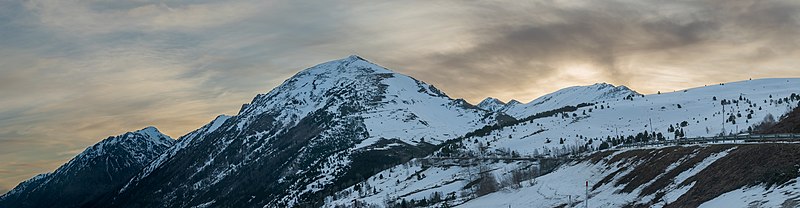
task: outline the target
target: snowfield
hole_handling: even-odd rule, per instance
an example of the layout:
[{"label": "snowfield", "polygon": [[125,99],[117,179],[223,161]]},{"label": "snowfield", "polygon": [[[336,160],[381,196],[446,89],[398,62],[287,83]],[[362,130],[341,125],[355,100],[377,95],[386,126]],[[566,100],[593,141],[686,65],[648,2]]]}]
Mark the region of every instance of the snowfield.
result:
[{"label": "snowfield", "polygon": [[[477,164],[469,166],[460,165],[426,166],[417,161],[384,171],[374,178],[329,197],[325,207],[349,207],[355,204],[382,207],[400,206],[400,201],[428,201],[423,207],[453,206],[458,207],[585,207],[588,192],[588,207],[621,207],[634,206],[657,207],[764,207],[797,206],[800,198],[800,188],[795,177],[769,185],[762,181],[770,178],[759,173],[770,168],[762,166],[755,168],[739,161],[741,157],[749,157],[755,152],[775,152],[781,154],[793,154],[793,161],[774,168],[795,167],[800,164],[796,151],[800,150],[800,144],[717,144],[713,145],[694,145],[666,147],[637,148],[599,152],[581,160],[571,162],[545,175],[511,184],[507,183],[511,172],[538,166],[534,163],[504,162]],[[484,195],[476,195],[470,182],[478,180],[480,171],[486,171],[499,181],[500,188],[495,192]],[[767,160],[775,160],[780,155],[766,156]]]},{"label": "snowfield", "polygon": [[[726,135],[746,132],[748,128],[761,122],[769,114],[776,119],[798,106],[798,99],[788,99],[793,94],[800,94],[800,79],[759,79],[696,88],[668,93],[634,96],[630,100],[623,97],[608,97],[604,100],[594,101],[574,101],[581,103],[597,103],[591,106],[580,108],[576,111],[517,124],[493,131],[489,135],[465,139],[474,141],[464,143],[467,149],[477,150],[479,144],[489,143],[488,148],[492,150],[512,150],[524,155],[547,154],[567,146],[581,146],[591,141],[591,146],[598,147],[606,138],[613,137],[635,135],[644,131],[661,133],[666,139],[675,139],[675,133],[669,131],[670,127],[681,130],[685,137],[714,136],[722,133]],[[725,105],[723,113],[722,99],[732,103]]]},{"label": "snowfield", "polygon": [[[569,88],[533,101],[527,104],[511,104],[522,106],[548,106],[550,109],[529,107],[527,114],[516,113],[515,117],[519,119],[568,105],[591,104],[572,111],[534,119],[499,128],[482,135],[463,138],[452,145],[457,148],[456,155],[507,156],[513,154],[523,157],[538,155],[558,156],[572,152],[583,147],[598,148],[603,141],[612,138],[635,136],[646,131],[650,134],[659,133],[665,139],[736,134],[744,132],[769,116],[777,119],[799,105],[800,79],[759,79],[713,85],[660,94],[641,95],[624,87],[616,87],[605,84]],[[455,205],[472,207],[553,207],[585,200],[584,185],[588,179],[590,185],[617,171],[619,175],[631,170],[619,169],[632,164],[595,164],[586,162],[569,165],[536,179],[534,185],[524,181],[519,189],[503,189],[498,192],[478,197],[473,194],[475,188],[469,185],[478,175],[476,166],[423,167],[418,160],[379,173],[367,180],[373,190],[364,190],[363,183],[356,189],[351,187],[330,197],[326,205],[330,207],[351,205],[355,202],[384,206],[403,201],[429,201],[437,191],[442,197],[455,196],[450,200],[444,200],[427,206]],[[656,199],[654,193],[639,197],[638,190],[625,194],[616,194],[619,188],[607,183],[590,192],[591,207],[620,207],[639,201],[647,201]],[[674,201],[684,195],[693,185],[678,185],[721,157],[725,157],[726,151],[708,157],[691,168],[674,176],[674,184],[663,187],[656,203],[647,205],[658,207]],[[498,180],[510,177],[512,171],[538,165],[502,162],[482,164],[493,173]],[[488,99],[477,106],[502,112],[513,112],[510,107],[498,108],[499,101]],[[740,192],[751,195],[740,200],[758,201],[754,194],[773,193],[768,190],[749,188]],[[444,154],[441,150],[428,158]],[[550,97],[560,97],[567,101],[555,99]],[[426,176],[417,180],[417,174]],[[402,171],[406,165],[409,171]],[[585,95],[583,101],[579,95]]]},{"label": "snowfield", "polygon": [[[632,170],[624,170],[623,167],[637,164],[627,164],[622,161],[611,164],[587,162],[580,163],[566,166],[554,172],[535,179],[534,185],[516,190],[506,190],[481,197],[461,205],[458,207],[491,207],[500,205],[504,207],[510,206],[515,207],[557,207],[565,204],[569,206],[584,205],[586,198],[586,183],[589,182],[589,207],[622,207],[626,205],[650,200],[654,197],[650,195],[643,197],[638,196],[641,188],[629,193],[624,194],[620,193],[623,187],[611,183],[602,185],[598,188],[591,190],[596,183],[611,174],[618,171],[616,180]],[[671,186],[661,190],[666,193],[663,201],[648,206],[655,207],[662,207],[667,203],[673,202],[687,191],[692,185],[680,187],[676,186],[702,170],[714,161],[726,155],[728,151],[714,154],[675,177]],[[669,166],[674,168],[680,163],[676,163]],[[670,171],[668,167],[664,172]]]}]

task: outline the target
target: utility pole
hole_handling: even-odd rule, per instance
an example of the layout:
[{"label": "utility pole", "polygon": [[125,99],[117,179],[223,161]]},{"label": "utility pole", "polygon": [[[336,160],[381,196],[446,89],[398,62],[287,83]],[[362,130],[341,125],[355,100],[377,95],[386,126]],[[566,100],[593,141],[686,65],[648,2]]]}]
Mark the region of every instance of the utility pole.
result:
[{"label": "utility pole", "polygon": [[586,192],[584,193],[586,193],[585,204],[585,208],[588,208],[589,195],[588,184],[588,180],[586,180],[585,187]]},{"label": "utility pole", "polygon": [[649,123],[651,130],[652,135],[653,133],[653,138],[655,135],[655,133],[653,129],[652,120],[653,119],[649,118]]},{"label": "utility pole", "polygon": [[725,125],[726,119],[724,103],[724,98],[722,102],[721,100],[722,108],[722,115],[721,115],[723,123],[722,121],[722,129],[721,136],[725,136]]}]

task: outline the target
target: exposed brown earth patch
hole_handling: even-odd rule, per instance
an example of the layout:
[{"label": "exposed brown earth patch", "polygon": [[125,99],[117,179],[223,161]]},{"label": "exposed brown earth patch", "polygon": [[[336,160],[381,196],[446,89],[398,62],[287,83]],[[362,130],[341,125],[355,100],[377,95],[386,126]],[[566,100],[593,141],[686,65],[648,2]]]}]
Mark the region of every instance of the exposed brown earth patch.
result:
[{"label": "exposed brown earth patch", "polygon": [[[690,155],[676,167],[667,172],[662,176],[657,179],[652,183],[646,187],[641,190],[640,196],[646,196],[655,193],[660,190],[672,183],[674,178],[680,174],[694,167],[701,162],[710,156],[724,151],[729,149],[734,148],[735,145],[709,145],[711,146],[700,148],[696,148],[697,152],[692,155]],[[657,201],[661,199],[661,197],[657,195],[654,201]]]},{"label": "exposed brown earth patch", "polygon": [[659,149],[651,150],[649,154],[642,158],[646,158],[630,172],[622,177],[616,182],[615,186],[624,185],[624,188],[619,192],[626,193],[630,193],[640,186],[655,179],[660,175],[664,173],[669,166],[688,156],[697,151],[699,147],[695,146],[689,147],[670,147]]},{"label": "exposed brown earth patch", "polygon": [[[598,152],[592,154],[584,160],[587,160],[594,164],[596,164],[607,157],[617,151],[615,150],[607,150]],[[583,162],[583,161],[579,161],[579,162]]]},{"label": "exposed brown earth patch", "polygon": [[[631,193],[640,188],[639,197],[654,196],[651,201],[630,203],[626,207],[647,207],[657,202],[662,202],[667,188],[677,188],[692,185],[690,189],[675,201],[667,205],[667,207],[696,207],[705,202],[728,192],[745,187],[758,186],[775,187],[797,182],[793,179],[800,177],[800,144],[786,143],[769,143],[765,144],[727,144],[684,146],[680,146],[650,149],[608,151],[600,152],[590,155],[583,161],[613,165],[620,168],[609,173],[605,177],[592,186],[593,191],[606,184],[612,183],[616,186],[622,186],[619,193]],[[725,151],[729,151],[727,155],[716,160],[695,175],[682,182],[674,180],[677,176],[693,168],[705,159]]]},{"label": "exposed brown earth patch", "polygon": [[783,185],[798,177],[798,169],[800,169],[800,144],[753,144],[751,145],[738,145],[737,149],[733,150],[726,156],[719,159],[697,174],[684,181],[681,185],[687,185],[695,183],[690,190],[675,201],[665,207],[695,207],[724,193],[744,187],[763,185],[770,187],[777,185]]}]

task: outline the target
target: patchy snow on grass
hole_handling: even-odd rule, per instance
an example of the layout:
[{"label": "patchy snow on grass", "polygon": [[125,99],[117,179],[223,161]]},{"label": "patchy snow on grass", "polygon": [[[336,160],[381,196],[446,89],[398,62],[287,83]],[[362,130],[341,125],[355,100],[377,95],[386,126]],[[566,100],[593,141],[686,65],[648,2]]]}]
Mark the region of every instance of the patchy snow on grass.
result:
[{"label": "patchy snow on grass", "polygon": [[800,185],[796,182],[780,187],[768,189],[763,186],[758,186],[746,187],[731,191],[700,205],[701,208],[706,208],[724,207],[728,208],[745,207],[796,207],[800,206]]}]

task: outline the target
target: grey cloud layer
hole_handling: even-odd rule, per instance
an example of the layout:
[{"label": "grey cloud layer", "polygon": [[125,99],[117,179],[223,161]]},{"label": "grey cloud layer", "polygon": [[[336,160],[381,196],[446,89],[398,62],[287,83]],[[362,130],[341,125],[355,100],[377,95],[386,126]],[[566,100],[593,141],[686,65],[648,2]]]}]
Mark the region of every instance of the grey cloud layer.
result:
[{"label": "grey cloud layer", "polygon": [[0,0],[0,152],[0,172],[0,189],[7,188],[38,173],[51,170],[87,146],[107,136],[152,125],[175,137],[200,126],[218,114],[233,113],[256,94],[266,92],[302,68],[328,60],[356,54],[440,87],[450,95],[476,101],[487,96],[526,101],[566,86],[607,82],[626,85],[647,93],[680,89],[709,83],[761,77],[799,76],[800,3],[796,1],[579,1],[563,0],[520,2],[494,1],[416,1],[412,2],[334,1],[293,2],[236,0],[230,1],[91,1],[33,0],[23,2]]},{"label": "grey cloud layer", "polygon": [[[479,5],[482,16],[507,16],[524,17],[517,19],[506,18],[474,20],[483,23],[472,31],[480,37],[473,47],[460,51],[429,56],[431,62],[414,68],[443,70],[420,72],[442,83],[455,77],[466,77],[457,82],[446,83],[453,89],[480,87],[467,97],[475,98],[486,93],[486,87],[495,90],[505,99],[543,93],[566,85],[585,84],[589,81],[602,81],[630,85],[646,92],[678,89],[707,83],[767,76],[797,76],[800,71],[793,66],[797,61],[782,62],[791,57],[798,57],[798,35],[800,31],[800,5],[795,1],[726,1],[712,2],[678,1],[653,3],[640,1],[624,2],[598,1],[576,5],[543,4],[505,5]],[[583,77],[564,74],[575,65],[584,65],[599,76],[587,81]],[[488,82],[484,77],[494,77],[501,82]],[[645,84],[656,78],[661,84]],[[520,89],[517,95],[507,89]],[[786,69],[795,70],[789,74],[782,74]],[[666,69],[672,72],[664,74]]]}]

